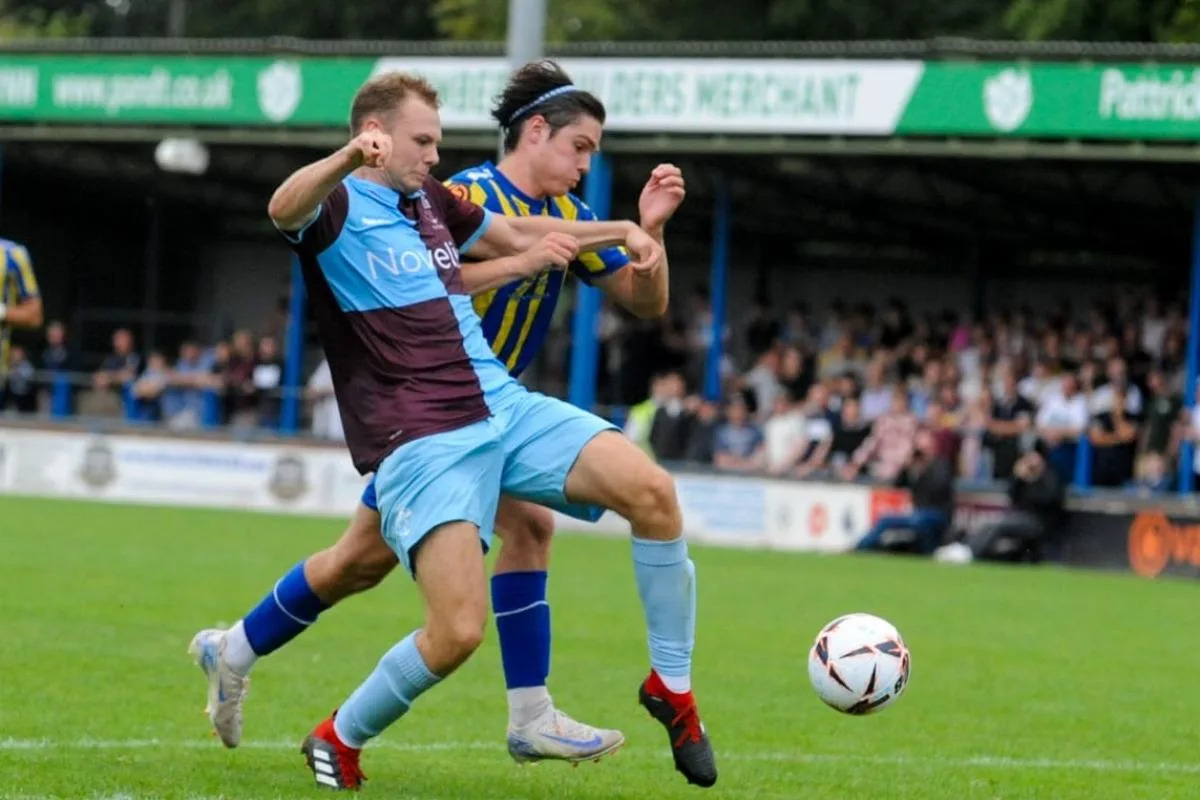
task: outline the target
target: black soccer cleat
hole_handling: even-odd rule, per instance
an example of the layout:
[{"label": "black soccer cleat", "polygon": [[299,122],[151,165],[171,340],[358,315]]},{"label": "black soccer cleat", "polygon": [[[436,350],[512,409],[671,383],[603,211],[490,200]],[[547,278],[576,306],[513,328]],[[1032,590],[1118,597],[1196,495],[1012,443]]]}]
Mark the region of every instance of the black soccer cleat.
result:
[{"label": "black soccer cleat", "polygon": [[717,782],[717,772],[714,755],[710,740],[700,719],[694,699],[690,692],[684,695],[673,694],[666,690],[658,676],[653,671],[639,689],[639,702],[667,731],[676,768],[690,784],[702,787],[711,787]]}]

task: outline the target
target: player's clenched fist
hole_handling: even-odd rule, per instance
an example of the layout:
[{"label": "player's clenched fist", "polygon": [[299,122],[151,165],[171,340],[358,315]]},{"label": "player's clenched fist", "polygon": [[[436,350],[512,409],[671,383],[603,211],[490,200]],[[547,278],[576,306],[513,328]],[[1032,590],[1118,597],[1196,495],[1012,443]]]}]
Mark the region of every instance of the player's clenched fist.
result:
[{"label": "player's clenched fist", "polygon": [[548,233],[533,246],[519,256],[523,275],[531,277],[548,268],[557,269],[564,269],[577,257],[579,250],[578,241],[572,236],[561,233]]},{"label": "player's clenched fist", "polygon": [[363,131],[350,142],[348,146],[359,163],[364,166],[374,168],[383,168],[389,159],[392,149],[392,140],[389,135],[378,129],[368,129]]}]

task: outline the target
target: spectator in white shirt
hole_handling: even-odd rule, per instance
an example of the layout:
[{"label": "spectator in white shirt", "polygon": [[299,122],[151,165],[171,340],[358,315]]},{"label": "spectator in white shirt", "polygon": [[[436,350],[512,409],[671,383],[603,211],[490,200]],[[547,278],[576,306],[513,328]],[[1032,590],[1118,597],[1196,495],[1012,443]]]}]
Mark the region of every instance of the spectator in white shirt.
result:
[{"label": "spectator in white shirt", "polygon": [[1048,359],[1039,359],[1035,365],[1031,375],[1021,380],[1018,385],[1018,390],[1021,396],[1037,407],[1041,407],[1050,396],[1059,393],[1061,380],[1053,375],[1054,363]]},{"label": "spectator in white shirt", "polygon": [[1063,377],[1060,391],[1049,395],[1039,409],[1036,419],[1037,434],[1047,449],[1047,459],[1058,476],[1067,484],[1072,480],[1078,439],[1087,428],[1090,417],[1087,400],[1079,390],[1077,378],[1071,373]]},{"label": "spectator in white shirt", "polygon": [[277,342],[273,337],[266,336],[259,340],[257,360],[252,373],[252,381],[257,401],[260,427],[271,428],[278,426],[282,402],[283,361],[279,352]]},{"label": "spectator in white shirt", "polygon": [[1108,360],[1106,369],[1107,383],[1096,390],[1092,398],[1091,408],[1094,414],[1112,412],[1114,393],[1123,389],[1125,398],[1124,413],[1135,418],[1141,415],[1143,407],[1143,398],[1140,389],[1128,381],[1128,366],[1123,358],[1117,357]]},{"label": "spectator in white shirt", "polygon": [[764,425],[763,430],[765,465],[768,472],[774,476],[782,475],[794,469],[805,453],[808,444],[805,415],[786,391],[777,397],[773,414]]},{"label": "spectator in white shirt", "polygon": [[812,388],[808,401],[804,408],[806,432],[806,451],[796,471],[797,477],[807,477],[825,468],[835,441],[847,421],[862,432],[862,436],[852,440],[844,448],[843,459],[831,465],[837,470],[843,465],[866,437],[869,431],[869,425],[861,419],[861,408],[858,398],[852,395],[842,399],[839,417],[832,416],[828,407],[828,391],[819,384]]},{"label": "spectator in white shirt", "polygon": [[756,407],[754,417],[757,422],[762,423],[770,416],[775,406],[776,399],[782,391],[778,376],[780,363],[779,351],[773,347],[759,355],[754,367],[743,376],[742,385],[752,393]]},{"label": "spectator in white shirt", "polygon": [[330,368],[327,360],[323,359],[311,376],[306,387],[306,396],[312,404],[312,434],[318,438],[333,441],[344,441],[343,426],[334,392]]}]

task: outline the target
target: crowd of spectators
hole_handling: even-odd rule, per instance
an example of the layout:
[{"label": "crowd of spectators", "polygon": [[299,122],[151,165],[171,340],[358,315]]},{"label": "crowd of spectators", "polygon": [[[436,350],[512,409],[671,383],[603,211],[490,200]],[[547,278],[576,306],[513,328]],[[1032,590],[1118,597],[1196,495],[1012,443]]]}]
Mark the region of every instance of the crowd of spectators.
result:
[{"label": "crowd of spectators", "polygon": [[[1186,322],[1180,302],[1164,304],[1152,297],[1075,312],[1067,306],[1041,316],[1026,310],[993,313],[977,320],[955,312],[917,316],[896,300],[879,309],[839,304],[816,313],[800,304],[781,312],[761,302],[722,333],[727,348],[720,364],[721,400],[701,397],[714,322],[707,295],[701,288],[682,302],[678,317],[644,322],[607,308],[601,319],[600,402],[623,411],[628,435],[662,460],[708,464],[720,469],[801,478],[899,480],[916,457],[918,435],[928,433],[936,454],[958,479],[1007,481],[1020,457],[1036,448],[1065,484],[1077,479],[1080,460],[1092,486],[1172,489],[1182,441],[1200,437],[1200,417],[1183,409]],[[278,327],[258,337],[244,329],[210,346],[186,340],[173,352],[140,349],[129,328],[113,332],[110,351],[97,365],[75,357],[62,322],[50,322],[41,349],[12,345],[2,407],[21,413],[45,411],[53,394],[51,375],[75,375],[70,411],[81,415],[123,417],[185,430],[216,425],[270,429],[278,426],[282,402],[283,364]],[[326,362],[309,374],[304,392],[305,426],[317,437],[339,442],[343,435]],[[562,337],[552,337],[544,368],[531,376],[534,388],[561,395]],[[1084,442],[1089,456],[1076,458]]]},{"label": "crowd of spectators", "polygon": [[228,340],[205,346],[193,340],[183,341],[173,354],[157,348],[143,353],[130,329],[120,328],[111,335],[111,349],[98,364],[86,365],[68,346],[67,331],[61,321],[47,324],[42,351],[33,353],[20,344],[11,346],[3,403],[6,409],[22,413],[45,411],[52,402],[56,381],[64,381],[70,396],[70,411],[81,416],[122,418],[133,421],[161,424],[173,430],[191,430],[214,425],[270,429],[278,426],[282,398],[283,360],[277,338],[271,335],[256,336],[246,329],[235,332]]},{"label": "crowd of spectators", "polygon": [[917,453],[918,436],[927,433],[936,457],[947,463],[956,479],[1007,482],[1021,456],[1036,449],[1065,484],[1082,477],[1092,486],[1172,489],[1181,443],[1200,435],[1200,416],[1183,410],[1187,327],[1181,304],[1128,298],[1117,304],[1096,306],[1079,315],[1064,305],[1053,313],[997,312],[976,320],[954,312],[916,317],[898,300],[881,309],[838,305],[817,316],[801,305],[780,316],[764,304],[756,307],[740,332],[746,354],[741,369],[725,362],[720,403],[701,398],[694,357],[667,359],[650,381],[650,398],[629,408],[627,432],[660,459],[708,464],[724,470],[840,480],[868,477],[888,484],[900,478]]}]

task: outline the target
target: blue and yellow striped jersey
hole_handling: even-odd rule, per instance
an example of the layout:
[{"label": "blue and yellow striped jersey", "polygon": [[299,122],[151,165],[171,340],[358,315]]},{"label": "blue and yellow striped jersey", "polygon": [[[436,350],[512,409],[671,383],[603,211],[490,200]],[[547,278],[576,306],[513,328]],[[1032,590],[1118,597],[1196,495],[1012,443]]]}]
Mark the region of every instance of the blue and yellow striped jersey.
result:
[{"label": "blue and yellow striped jersey", "polygon": [[[475,296],[472,301],[482,321],[484,333],[496,354],[514,376],[519,375],[533,360],[544,341],[567,276],[567,271],[545,271],[535,278],[520,280]],[[460,172],[445,182],[457,193],[495,213],[513,216],[549,215],[570,220],[595,220],[595,215],[582,200],[572,194],[540,200],[530,197],[519,190],[489,161],[481,165]],[[586,282],[614,273],[629,262],[628,256],[622,248],[614,247],[591,253],[583,253],[568,270]]]},{"label": "blue and yellow striped jersey", "polygon": [[[0,257],[4,266],[0,273],[0,301],[9,306],[14,306],[25,300],[39,297],[39,292],[30,257],[26,248],[21,244],[0,238]],[[7,372],[9,357],[10,328],[0,322],[0,374]]]}]

